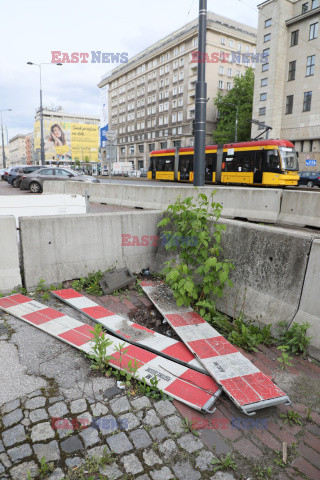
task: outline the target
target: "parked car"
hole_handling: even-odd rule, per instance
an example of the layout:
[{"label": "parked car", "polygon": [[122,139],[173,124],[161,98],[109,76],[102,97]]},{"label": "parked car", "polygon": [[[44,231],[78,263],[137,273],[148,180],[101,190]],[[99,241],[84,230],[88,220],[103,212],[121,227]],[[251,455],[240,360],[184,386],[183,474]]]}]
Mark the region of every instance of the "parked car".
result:
[{"label": "parked car", "polygon": [[85,175],[79,174],[71,170],[67,169],[47,167],[43,167],[38,170],[37,171],[23,176],[20,185],[20,190],[29,190],[34,193],[38,193],[42,192],[43,188],[43,180],[58,181],[65,181],[67,180],[85,182],[100,183],[100,181],[94,177]]},{"label": "parked car", "polygon": [[9,167],[5,169],[1,177],[3,179],[1,180],[8,181],[8,176],[11,169],[12,168],[14,167]]},{"label": "parked car", "polygon": [[147,170],[143,168],[141,169],[140,170],[140,177],[147,177]]},{"label": "parked car", "polygon": [[10,171],[8,175],[8,183],[12,185],[14,188],[18,188],[20,185],[22,178],[24,174],[28,174],[34,172],[38,170],[43,167],[36,165],[30,166],[24,165],[26,166],[21,166],[13,167]]},{"label": "parked car", "polygon": [[299,171],[300,178],[298,182],[298,185],[306,185],[306,186],[311,188],[315,186],[320,187],[320,172],[316,171],[301,171],[300,173]]}]

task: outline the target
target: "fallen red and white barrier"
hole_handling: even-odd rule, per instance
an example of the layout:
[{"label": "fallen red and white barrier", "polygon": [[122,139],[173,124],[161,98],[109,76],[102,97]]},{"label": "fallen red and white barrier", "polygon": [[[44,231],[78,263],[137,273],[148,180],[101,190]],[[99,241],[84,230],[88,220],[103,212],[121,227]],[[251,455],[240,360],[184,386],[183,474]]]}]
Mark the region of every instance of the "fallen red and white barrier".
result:
[{"label": "fallen red and white barrier", "polygon": [[164,282],[142,281],[140,284],[143,290],[188,348],[199,360],[208,372],[222,388],[225,392],[244,413],[251,414],[257,410],[283,403],[291,404],[287,395],[271,381],[269,377],[265,375],[199,315],[191,308],[177,306],[171,290]]}]

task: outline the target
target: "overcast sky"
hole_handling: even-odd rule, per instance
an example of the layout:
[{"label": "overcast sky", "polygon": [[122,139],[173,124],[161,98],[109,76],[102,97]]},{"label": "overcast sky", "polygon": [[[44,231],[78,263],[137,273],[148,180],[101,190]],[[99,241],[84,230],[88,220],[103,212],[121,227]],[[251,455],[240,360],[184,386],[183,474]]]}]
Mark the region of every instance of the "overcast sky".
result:
[{"label": "overcast sky", "polygon": [[[51,63],[51,51],[60,51],[69,53],[98,51],[107,52],[128,52],[130,58],[163,37],[197,17],[199,0],[89,0],[56,0],[52,2],[45,2],[38,0],[0,0],[1,13],[0,18],[0,109],[12,108],[12,112],[4,112],[4,122],[8,128],[10,138],[19,133],[26,133],[33,130],[35,110],[39,105],[39,67],[26,65],[27,61]],[[97,85],[102,75],[117,65],[105,64],[81,64],[47,65],[42,66],[43,98],[44,106],[61,105],[66,112],[83,114],[100,115],[100,99]],[[258,18],[256,5],[261,2],[254,0],[228,0],[224,2],[216,0],[208,0],[208,10],[252,26],[256,28]]]}]

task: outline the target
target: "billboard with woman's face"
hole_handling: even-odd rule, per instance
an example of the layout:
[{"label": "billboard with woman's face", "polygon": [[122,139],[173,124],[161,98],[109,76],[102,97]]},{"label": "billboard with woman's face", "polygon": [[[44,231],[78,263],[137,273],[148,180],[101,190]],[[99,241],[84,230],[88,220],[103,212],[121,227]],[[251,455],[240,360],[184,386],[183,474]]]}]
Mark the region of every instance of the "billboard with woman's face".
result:
[{"label": "billboard with woman's face", "polygon": [[[99,134],[99,126],[97,125],[62,122],[56,123],[44,120],[44,135],[45,157],[47,161],[57,160],[60,159],[66,161],[73,161],[77,160],[85,162],[98,162]],[[34,149],[40,149],[41,138],[40,129],[40,120],[34,124]]]}]

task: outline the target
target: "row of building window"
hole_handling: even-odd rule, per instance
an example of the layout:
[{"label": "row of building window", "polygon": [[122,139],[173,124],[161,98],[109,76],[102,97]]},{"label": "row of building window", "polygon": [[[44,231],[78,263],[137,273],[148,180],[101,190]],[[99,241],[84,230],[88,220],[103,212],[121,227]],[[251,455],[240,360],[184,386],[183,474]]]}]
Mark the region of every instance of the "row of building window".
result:
[{"label": "row of building window", "polygon": [[[150,118],[146,123],[144,120],[140,122],[137,122],[136,130],[145,129],[147,125],[148,128],[152,127],[157,126],[157,119],[153,117],[152,121]],[[172,123],[181,122],[183,121],[183,112],[178,112],[180,113],[176,113],[172,114]],[[135,130],[135,125],[129,125],[125,127],[119,127],[119,134],[122,134],[128,132],[128,133]],[[164,116],[160,116],[158,120],[158,125],[161,126],[169,123],[169,117],[170,116],[166,115]]]},{"label": "row of building window", "polygon": [[[219,80],[218,84],[218,88],[220,89],[224,89],[225,88],[224,85],[224,81],[220,80]],[[226,84],[226,88],[227,90],[231,90],[232,88],[232,84],[231,82],[227,82]]]},{"label": "row of building window", "polygon": [[[234,40],[230,39],[228,39],[228,44],[230,48],[232,48],[236,45],[235,44]],[[226,39],[225,37],[221,37],[220,40],[221,45],[226,45]],[[238,52],[242,50],[242,43],[239,42],[237,45]],[[248,52],[249,52],[249,45],[245,45],[245,51]]]},{"label": "row of building window", "polygon": [[[165,141],[160,143],[160,149],[167,149],[168,147],[168,143],[169,142]],[[144,153],[145,149],[143,144],[141,145],[137,145],[138,149],[138,153],[140,154]],[[134,155],[135,151],[135,145],[131,145],[128,147],[130,155]],[[148,144],[148,149],[149,153],[155,150],[155,143],[150,143],[152,144]],[[174,141],[173,144],[174,147],[181,147],[181,141]],[[126,147],[121,147],[120,152],[123,156],[126,152]],[[191,139],[190,147],[191,146],[193,146],[193,139]]]},{"label": "row of building window", "polygon": [[[231,68],[227,68],[226,70],[226,74],[229,76],[232,76],[233,74],[233,70]],[[219,68],[219,73],[220,75],[224,75],[224,68],[225,67],[221,66]],[[241,74],[239,70],[236,70],[236,74],[234,75],[239,76],[241,75],[239,74]]]},{"label": "row of building window", "polygon": [[[315,55],[312,55],[307,57],[306,72],[306,76],[309,76],[314,75],[315,59]],[[289,62],[288,75],[288,81],[292,81],[295,80],[296,70],[296,60],[294,61]]]},{"label": "row of building window", "polygon": [[[309,111],[311,110],[312,92],[313,91],[308,91],[310,92],[304,92],[303,103],[303,112]],[[285,113],[288,114],[292,114],[293,108],[293,103],[294,95],[290,95],[286,97],[286,109]],[[266,114],[266,107],[263,107],[259,108],[259,115],[262,116]],[[265,95],[264,101],[265,99],[266,101],[266,94],[262,94],[261,93],[260,98],[261,101],[261,95]]]},{"label": "row of building window", "polygon": [[[309,25],[309,40],[312,40],[318,38],[319,21],[314,23]],[[291,47],[294,46],[298,45],[299,35],[299,30],[294,30],[296,31],[291,32],[290,45]],[[269,42],[271,39],[271,33],[267,33],[269,34],[264,35],[264,43]]]},{"label": "row of building window", "polygon": [[[171,135],[175,136],[178,135],[182,135],[182,127],[175,127],[171,129],[171,133],[170,134],[169,129],[161,130],[157,132],[149,132],[145,134],[135,135],[130,136],[121,138],[119,139],[119,143],[123,143],[134,142],[136,137],[137,142],[138,141],[158,138],[168,137],[167,136]],[[155,149],[153,147],[153,149],[151,151]],[[133,153],[130,154],[134,154],[134,151]],[[120,147],[123,148],[125,147]]]}]

